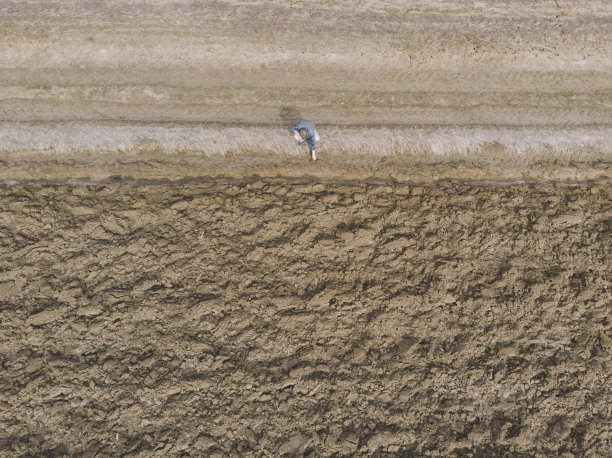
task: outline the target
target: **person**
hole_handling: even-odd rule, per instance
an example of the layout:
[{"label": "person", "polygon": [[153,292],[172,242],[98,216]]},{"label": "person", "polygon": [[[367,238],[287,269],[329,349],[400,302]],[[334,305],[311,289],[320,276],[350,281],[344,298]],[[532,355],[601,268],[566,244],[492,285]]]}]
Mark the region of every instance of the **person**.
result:
[{"label": "person", "polygon": [[316,147],[315,142],[319,141],[320,139],[319,135],[315,128],[315,124],[311,121],[305,120],[301,120],[293,125],[291,129],[292,129],[293,134],[299,145],[303,145],[301,144],[307,139],[309,143],[312,161],[317,161],[316,154]]}]

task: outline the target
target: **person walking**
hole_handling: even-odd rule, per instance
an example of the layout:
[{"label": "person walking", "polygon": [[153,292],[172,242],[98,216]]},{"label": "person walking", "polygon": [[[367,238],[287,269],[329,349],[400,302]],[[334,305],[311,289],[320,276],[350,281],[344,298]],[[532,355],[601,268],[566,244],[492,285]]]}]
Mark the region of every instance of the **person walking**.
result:
[{"label": "person walking", "polygon": [[309,143],[312,161],[317,161],[316,154],[316,147],[315,142],[319,141],[320,139],[319,135],[315,128],[315,124],[311,121],[307,120],[301,120],[293,125],[291,129],[294,137],[297,141],[299,146],[307,139]]}]

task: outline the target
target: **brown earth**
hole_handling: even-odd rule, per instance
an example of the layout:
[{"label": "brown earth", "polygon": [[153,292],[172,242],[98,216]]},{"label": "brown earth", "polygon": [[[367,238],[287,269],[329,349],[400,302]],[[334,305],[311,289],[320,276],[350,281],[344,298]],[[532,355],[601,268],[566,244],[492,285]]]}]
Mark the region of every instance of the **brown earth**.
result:
[{"label": "brown earth", "polygon": [[297,179],[219,178],[181,183],[112,183],[74,186],[30,182],[0,186],[0,250],[0,456],[69,455],[347,455],[358,454],[604,456],[611,448],[611,242],[612,216],[610,180],[578,185],[532,184],[497,186],[441,180],[435,185]]}]

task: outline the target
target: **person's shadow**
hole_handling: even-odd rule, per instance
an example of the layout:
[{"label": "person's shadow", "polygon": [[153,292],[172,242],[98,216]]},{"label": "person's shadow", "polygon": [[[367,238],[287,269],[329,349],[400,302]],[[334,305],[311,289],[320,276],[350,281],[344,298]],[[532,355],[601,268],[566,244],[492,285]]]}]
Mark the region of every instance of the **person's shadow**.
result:
[{"label": "person's shadow", "polygon": [[283,106],[280,110],[280,115],[279,113],[280,120],[285,128],[290,129],[292,125],[299,121],[303,119],[301,114],[295,107]]}]

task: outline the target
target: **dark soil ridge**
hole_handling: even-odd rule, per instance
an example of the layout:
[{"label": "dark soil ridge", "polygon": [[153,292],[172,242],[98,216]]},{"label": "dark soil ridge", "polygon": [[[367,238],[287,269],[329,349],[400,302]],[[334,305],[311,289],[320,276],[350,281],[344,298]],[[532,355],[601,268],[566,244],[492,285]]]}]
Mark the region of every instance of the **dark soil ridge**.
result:
[{"label": "dark soil ridge", "polygon": [[202,176],[184,177],[179,179],[163,178],[136,178],[128,176],[114,176],[93,180],[89,177],[84,177],[61,179],[0,179],[0,186],[6,187],[28,185],[63,186],[101,186],[111,184],[131,184],[137,186],[181,186],[194,184],[217,183],[221,184],[230,183],[240,186],[261,182],[268,184],[322,184],[355,186],[366,185],[398,185],[410,187],[422,187],[429,188],[457,186],[494,187],[504,187],[525,185],[536,186],[588,186],[594,184],[606,182],[612,179],[607,176],[600,176],[595,178],[582,180],[507,178],[496,180],[464,180],[443,178],[429,181],[401,181],[391,177],[387,178],[375,178],[355,179],[336,177],[320,177],[308,175],[301,176],[265,177],[256,175],[240,178],[222,175],[210,176],[212,175]]}]

